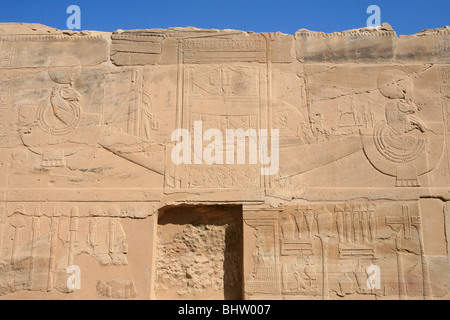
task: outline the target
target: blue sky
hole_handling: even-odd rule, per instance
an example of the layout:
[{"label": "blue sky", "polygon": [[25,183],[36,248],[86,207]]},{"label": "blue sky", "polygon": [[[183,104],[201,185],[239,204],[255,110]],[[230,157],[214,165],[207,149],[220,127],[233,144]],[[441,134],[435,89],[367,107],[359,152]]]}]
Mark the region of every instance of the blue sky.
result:
[{"label": "blue sky", "polygon": [[297,30],[303,28],[315,31],[332,32],[364,27],[369,16],[366,12],[369,5],[378,5],[381,9],[381,21],[390,23],[398,34],[413,34],[425,29],[442,27],[450,24],[450,0],[330,0],[220,0],[144,0],[129,0],[125,1],[113,0],[106,1],[92,0],[69,0],[26,1],[0,0],[0,22],[18,22],[39,23],[60,29],[67,29],[66,22],[69,15],[65,11],[70,4],[78,5],[81,9],[81,29],[86,30],[113,31],[120,29],[144,29],[194,26],[200,28],[231,29],[259,32],[280,32],[293,34]]}]

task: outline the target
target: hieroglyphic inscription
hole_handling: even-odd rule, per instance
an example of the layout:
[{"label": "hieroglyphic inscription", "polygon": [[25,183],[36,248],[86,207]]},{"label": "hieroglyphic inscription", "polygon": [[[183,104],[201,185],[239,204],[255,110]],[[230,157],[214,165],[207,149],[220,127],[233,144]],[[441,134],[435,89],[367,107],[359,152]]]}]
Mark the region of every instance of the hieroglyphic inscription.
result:
[{"label": "hieroglyphic inscription", "polygon": [[450,68],[441,68],[441,97],[443,105],[443,109],[444,119],[446,126],[446,144],[449,169],[450,167],[450,149],[448,145],[450,138]]},{"label": "hieroglyphic inscription", "polygon": [[13,66],[15,61],[17,48],[17,44],[13,41],[6,41],[1,38],[0,39],[0,67],[11,67]]},{"label": "hieroglyphic inscription", "polygon": [[0,84],[0,128],[5,128],[7,127],[8,111],[9,106],[10,94],[9,87],[5,85]]},{"label": "hieroglyphic inscription", "polygon": [[248,217],[244,214],[244,219],[245,223],[252,227],[254,236],[256,239],[256,251],[252,252],[253,266],[251,274],[245,281],[245,292],[250,295],[279,295],[281,288],[281,281],[280,277],[281,267],[279,261],[279,248],[278,243],[279,239],[278,222],[276,218],[277,210],[267,211],[262,213],[261,220],[251,219],[251,213],[247,213]]},{"label": "hieroglyphic inscription", "polygon": [[[254,269],[252,275],[246,282],[246,292],[251,295],[274,295],[275,291],[263,289],[272,281],[279,279],[282,296],[294,298],[304,296],[329,299],[358,295],[384,296],[397,293],[401,297],[405,296],[430,298],[432,294],[430,287],[429,265],[423,249],[423,235],[421,229],[421,219],[417,204],[408,203],[400,204],[378,202],[347,202],[330,204],[312,203],[304,205],[286,207],[278,216],[278,224],[273,224],[266,220],[247,223],[254,228],[257,239],[257,250],[254,254]],[[367,285],[368,279],[378,279],[380,285],[375,288]],[[411,285],[419,274],[424,282],[417,286]],[[402,251],[415,253],[414,257],[407,257]],[[267,240],[278,236],[274,246]],[[279,231],[276,235],[270,230],[278,225]],[[264,254],[268,247],[275,256]],[[277,277],[269,272],[269,267],[277,272]],[[374,267],[378,270],[376,274],[371,273]],[[389,273],[391,269],[396,269],[396,273]],[[261,270],[260,265],[266,267]]]},{"label": "hieroglyphic inscription", "polygon": [[[184,81],[182,108],[182,118],[178,120],[178,124],[187,129],[193,135],[194,121],[201,121],[203,131],[210,129],[218,129],[225,135],[227,129],[246,131],[252,129],[258,132],[264,122],[261,107],[264,97],[263,69],[237,64],[232,66],[226,66],[219,68],[208,66],[187,66],[181,67]],[[259,165],[234,166],[217,164],[205,166],[194,165],[185,167],[175,174],[175,180],[180,180],[181,188],[230,188],[240,185],[253,188],[261,186],[261,177],[258,172]],[[227,141],[223,140],[225,150]],[[246,155],[249,147],[247,142]],[[190,48],[195,50],[195,46]]]},{"label": "hieroglyphic inscription", "polygon": [[[0,24],[0,276],[0,297],[7,299],[20,297],[55,298],[187,298],[314,299],[385,299],[448,298],[449,263],[444,228],[449,212],[442,211],[449,197],[450,139],[450,81],[448,27],[398,38],[388,25],[369,30],[357,30],[329,35],[301,30],[295,35],[181,28],[107,32],[67,31],[27,24]],[[176,142],[171,136],[175,129],[186,129],[195,141],[196,122],[202,124],[202,139],[206,131],[214,128],[226,138],[219,144],[227,151],[226,131],[243,130],[233,137],[234,149],[216,161],[222,151],[208,139],[185,149],[195,159],[176,165],[170,155]],[[250,130],[279,130],[279,171],[271,176],[262,176],[263,162],[250,160]],[[79,265],[84,275],[81,293],[66,284],[68,265]],[[180,205],[181,211],[176,219],[163,220],[168,210]],[[223,206],[233,206],[237,216],[224,215]],[[246,143],[244,152],[236,145],[244,139]],[[273,143],[264,150],[271,154]],[[258,149],[258,161],[265,157]]]},{"label": "hieroglyphic inscription", "polygon": [[184,61],[187,63],[209,63],[224,60],[231,62],[239,61],[254,62],[266,62],[266,44],[264,39],[261,36],[260,39],[250,40],[226,39],[211,39],[207,40],[201,39],[191,39],[184,41],[183,45],[184,51]]},{"label": "hieroglyphic inscription", "polygon": [[[128,264],[126,256],[128,249],[125,233],[120,220],[108,217],[89,217],[85,207],[82,211],[77,205],[72,207],[55,204],[43,204],[27,205],[32,210],[27,210],[27,206],[15,203],[8,206],[0,205],[0,272],[2,281],[0,281],[0,296],[21,290],[34,291],[51,291],[55,289],[61,292],[73,292],[66,285],[65,279],[67,278],[65,271],[68,266],[75,264],[79,255],[83,253],[88,253],[98,260],[101,265],[124,266]],[[12,235],[8,239],[5,235]]]}]

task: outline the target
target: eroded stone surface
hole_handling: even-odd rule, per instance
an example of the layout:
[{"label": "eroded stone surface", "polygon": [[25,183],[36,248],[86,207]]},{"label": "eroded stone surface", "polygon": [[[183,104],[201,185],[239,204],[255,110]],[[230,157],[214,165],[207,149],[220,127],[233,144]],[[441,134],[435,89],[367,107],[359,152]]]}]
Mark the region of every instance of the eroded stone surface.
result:
[{"label": "eroded stone surface", "polygon": [[214,207],[198,208],[182,207],[163,211],[159,219],[156,270],[156,282],[155,286],[156,298],[161,299],[228,299],[235,300],[242,299],[242,217],[242,211],[240,207]]},{"label": "eroded stone surface", "polygon": [[[0,227],[0,294],[2,299],[36,298],[54,299],[449,299],[449,243],[450,153],[448,142],[450,135],[450,28],[446,27],[399,38],[389,25],[327,34],[301,29],[293,35],[182,28],[118,31],[113,33],[63,31],[36,24],[0,24]],[[256,161],[251,161],[251,144],[233,151],[212,165],[204,161],[176,165],[171,154],[177,144],[171,134],[177,129],[185,129],[193,136],[197,123],[202,122],[202,133],[221,132],[225,141],[211,139],[200,146],[191,141],[192,160],[204,155],[220,159],[219,146],[226,146],[226,130],[268,130],[268,154],[274,155],[273,130],[279,130],[279,168],[267,176],[261,174],[267,165],[257,143]]]}]

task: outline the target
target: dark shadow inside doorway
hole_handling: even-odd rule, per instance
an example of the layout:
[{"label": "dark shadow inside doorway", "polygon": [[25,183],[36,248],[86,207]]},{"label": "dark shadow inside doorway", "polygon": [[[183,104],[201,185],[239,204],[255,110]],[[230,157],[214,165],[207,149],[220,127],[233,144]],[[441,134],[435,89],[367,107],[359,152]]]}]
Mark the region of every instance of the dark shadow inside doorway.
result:
[{"label": "dark shadow inside doorway", "polygon": [[211,300],[215,299],[238,300],[243,299],[243,229],[242,206],[238,205],[193,206],[183,205],[166,207],[160,210],[158,220],[158,236],[155,289],[157,299],[192,299]]}]

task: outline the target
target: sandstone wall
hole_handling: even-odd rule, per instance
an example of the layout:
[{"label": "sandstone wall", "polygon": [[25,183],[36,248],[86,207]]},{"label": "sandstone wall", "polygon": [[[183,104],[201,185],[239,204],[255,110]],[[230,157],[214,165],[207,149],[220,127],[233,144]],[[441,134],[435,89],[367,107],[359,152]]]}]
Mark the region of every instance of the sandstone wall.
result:
[{"label": "sandstone wall", "polygon": [[[389,26],[327,34],[301,29],[293,35],[185,28],[119,31],[113,33],[60,31],[40,25],[0,24],[0,295],[2,299],[222,299],[447,299],[449,295],[449,270],[448,239],[450,211],[450,27],[425,31],[415,35],[398,37]],[[237,154],[231,152],[232,164],[175,164],[171,156],[176,145],[171,136],[176,128],[191,131],[200,120],[205,130],[255,129],[279,132],[279,166],[273,175],[261,175],[262,161],[237,163]],[[199,148],[201,154],[210,142]],[[273,144],[267,147],[273,156]]]}]

